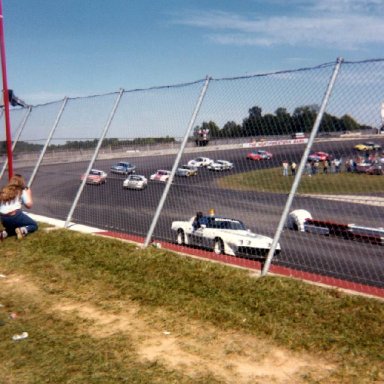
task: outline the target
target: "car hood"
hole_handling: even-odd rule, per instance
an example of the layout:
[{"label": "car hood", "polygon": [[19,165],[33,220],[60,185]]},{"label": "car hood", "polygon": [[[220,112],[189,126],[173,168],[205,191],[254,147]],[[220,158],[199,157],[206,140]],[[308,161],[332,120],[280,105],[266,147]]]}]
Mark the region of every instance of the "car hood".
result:
[{"label": "car hood", "polygon": [[176,174],[179,175],[183,175],[187,174],[191,172],[190,170],[182,169],[177,169]]},{"label": "car hood", "polygon": [[[238,240],[249,241],[253,244],[256,242],[258,246],[265,245],[266,247],[270,247],[272,243],[273,239],[270,237],[258,234],[245,230],[237,230],[223,229],[225,230],[220,230],[220,233],[224,233],[228,236],[232,236]],[[277,249],[280,249],[280,245],[278,243]]]}]

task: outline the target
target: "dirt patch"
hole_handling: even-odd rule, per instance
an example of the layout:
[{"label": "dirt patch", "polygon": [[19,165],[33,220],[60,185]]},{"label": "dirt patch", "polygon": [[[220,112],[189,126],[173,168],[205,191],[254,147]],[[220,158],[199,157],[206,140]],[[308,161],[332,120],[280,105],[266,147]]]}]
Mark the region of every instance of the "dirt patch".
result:
[{"label": "dirt patch", "polygon": [[250,384],[261,383],[306,383],[305,377],[310,377],[314,380],[321,380],[328,376],[335,367],[311,355],[294,353],[277,347],[266,341],[245,333],[224,331],[203,323],[180,318],[172,318],[172,314],[160,310],[150,314],[144,314],[136,304],[131,302],[113,302],[114,311],[97,307],[88,303],[81,303],[66,299],[58,299],[46,294],[22,275],[0,279],[1,288],[4,294],[16,291],[32,296],[34,301],[52,301],[52,305],[47,311],[70,321],[78,319],[87,320],[83,332],[98,338],[104,338],[116,334],[127,334],[134,345],[141,361],[159,362],[170,369],[178,370],[192,377],[200,377],[209,373],[226,383]]}]

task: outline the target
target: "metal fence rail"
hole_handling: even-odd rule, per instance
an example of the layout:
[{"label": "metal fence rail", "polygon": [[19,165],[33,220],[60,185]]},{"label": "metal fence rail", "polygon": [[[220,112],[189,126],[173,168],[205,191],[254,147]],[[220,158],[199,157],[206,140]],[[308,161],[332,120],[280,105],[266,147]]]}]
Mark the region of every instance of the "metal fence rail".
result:
[{"label": "metal fence rail", "polygon": [[[263,274],[268,274],[271,264],[350,281],[354,283],[384,287],[384,276],[382,236],[384,205],[384,175],[368,175],[379,172],[384,165],[384,135],[375,135],[383,125],[380,115],[384,77],[384,59],[352,62],[339,60],[314,67],[271,73],[219,79],[209,78],[190,83],[117,92],[62,100],[25,109],[19,108],[11,110],[15,171],[26,176],[34,190],[35,202],[33,212],[65,221],[65,226],[78,223],[136,236],[147,246],[151,241],[194,242],[203,250],[212,248],[222,240],[226,246],[220,260],[236,260],[244,265],[255,259],[264,261]],[[210,227],[178,237],[171,224],[176,221],[187,221],[199,211],[208,216],[213,208],[216,215],[228,219],[240,219],[253,233],[265,236],[262,257],[252,249],[256,237],[234,237],[226,243],[225,235],[208,235]],[[196,176],[182,176],[178,168],[197,158],[228,160],[234,168],[220,171],[216,168],[198,167]],[[135,168],[135,174],[147,178],[147,186],[142,190],[126,189],[123,184],[130,173],[110,169],[118,162],[130,162]],[[211,134],[209,145],[197,148],[192,136],[194,126],[209,127]],[[109,174],[97,185],[89,185],[85,178],[93,168]],[[4,177],[7,161],[3,145],[1,155],[1,184],[5,183]],[[355,149],[355,145],[373,142],[375,148]],[[168,177],[156,179],[156,171],[169,171]],[[257,151],[271,152],[264,160]],[[306,138],[291,136],[304,131]],[[335,235],[335,228],[348,228],[339,232]],[[283,171],[283,163],[289,164],[287,171]],[[364,228],[365,233],[355,233],[359,228]],[[0,143],[6,141],[0,132]],[[280,247],[282,252],[273,256]]]}]

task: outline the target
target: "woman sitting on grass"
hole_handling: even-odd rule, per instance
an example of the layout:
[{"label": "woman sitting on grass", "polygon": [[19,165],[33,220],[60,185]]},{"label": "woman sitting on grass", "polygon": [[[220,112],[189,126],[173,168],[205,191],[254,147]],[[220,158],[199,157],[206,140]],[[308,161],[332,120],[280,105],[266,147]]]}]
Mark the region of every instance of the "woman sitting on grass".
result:
[{"label": "woman sitting on grass", "polygon": [[1,241],[8,236],[16,235],[18,239],[21,239],[29,233],[31,233],[37,230],[38,226],[35,221],[22,211],[22,207],[31,208],[33,203],[31,190],[26,186],[24,178],[20,175],[16,174],[10,179],[8,184],[0,191],[0,214],[1,222],[5,230],[0,231],[0,239]]}]

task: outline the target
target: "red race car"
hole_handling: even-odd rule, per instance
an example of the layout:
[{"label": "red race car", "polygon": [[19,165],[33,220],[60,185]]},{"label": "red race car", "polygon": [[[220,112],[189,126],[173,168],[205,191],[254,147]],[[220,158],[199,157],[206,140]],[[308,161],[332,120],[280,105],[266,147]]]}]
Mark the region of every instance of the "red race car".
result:
[{"label": "red race car", "polygon": [[107,177],[107,173],[101,170],[93,169],[91,169],[88,175],[85,175],[85,174],[81,176],[81,180],[85,180],[83,179],[86,178],[86,184],[91,184],[98,185],[105,184],[106,182]]},{"label": "red race car", "polygon": [[309,155],[308,158],[309,161],[314,161],[318,162],[319,161],[330,160],[331,158],[330,154],[327,154],[329,153],[318,151],[320,152],[315,152]]},{"label": "red race car", "polygon": [[257,160],[255,161],[262,160],[267,160],[271,159],[273,155],[269,152],[265,150],[255,150],[247,154],[246,158],[252,160]]}]

